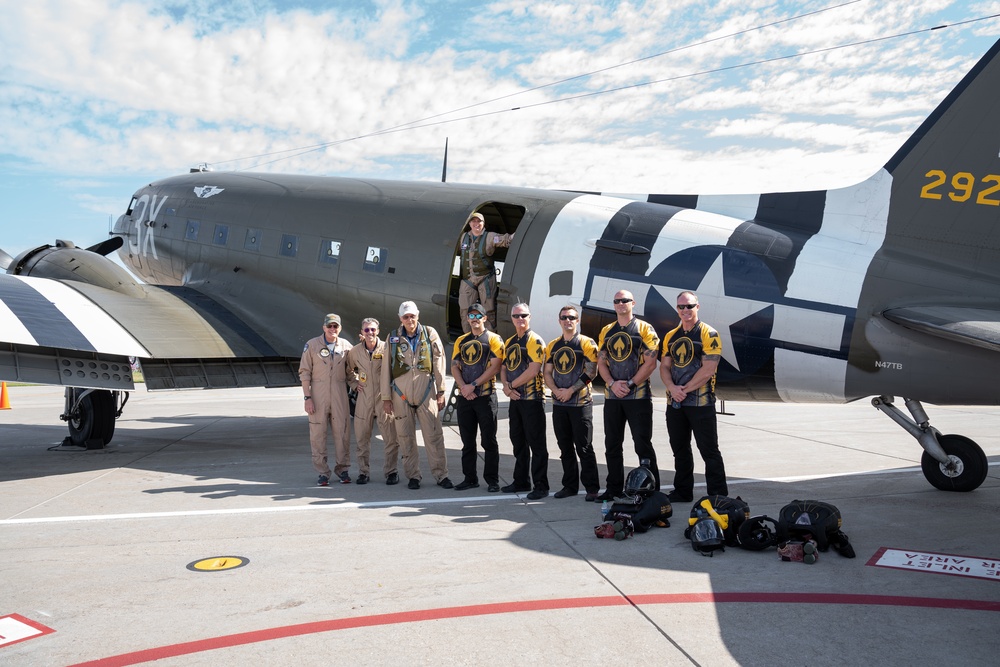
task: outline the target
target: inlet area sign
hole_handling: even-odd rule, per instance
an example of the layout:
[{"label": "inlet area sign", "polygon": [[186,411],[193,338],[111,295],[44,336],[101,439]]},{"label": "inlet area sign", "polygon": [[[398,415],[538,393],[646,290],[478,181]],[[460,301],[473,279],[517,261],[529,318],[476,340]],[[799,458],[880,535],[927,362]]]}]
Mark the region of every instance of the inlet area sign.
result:
[{"label": "inlet area sign", "polygon": [[919,571],[991,580],[1000,582],[1000,559],[984,558],[896,549],[880,547],[866,565],[896,569]]}]

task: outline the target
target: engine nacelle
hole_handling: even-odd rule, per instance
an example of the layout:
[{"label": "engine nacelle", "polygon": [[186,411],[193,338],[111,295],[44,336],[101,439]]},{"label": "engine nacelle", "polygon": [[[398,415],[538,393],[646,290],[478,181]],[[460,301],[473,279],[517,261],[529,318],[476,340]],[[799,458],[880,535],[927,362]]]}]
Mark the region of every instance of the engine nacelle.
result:
[{"label": "engine nacelle", "polygon": [[140,297],[144,295],[144,290],[126,270],[100,254],[91,250],[78,248],[72,242],[57,240],[55,246],[45,245],[22,253],[16,257],[6,270],[10,274],[79,282],[118,292],[129,296]]}]

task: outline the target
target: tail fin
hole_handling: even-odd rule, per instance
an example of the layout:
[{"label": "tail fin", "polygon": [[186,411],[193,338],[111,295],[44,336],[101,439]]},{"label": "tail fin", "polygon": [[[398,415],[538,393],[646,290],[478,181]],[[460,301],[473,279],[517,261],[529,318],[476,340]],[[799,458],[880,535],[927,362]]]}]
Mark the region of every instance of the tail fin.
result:
[{"label": "tail fin", "polygon": [[[887,163],[884,167],[893,180],[887,239],[892,244],[911,239],[904,245],[920,254],[927,253],[938,260],[943,252],[952,259],[962,258],[971,271],[997,274],[1000,270],[995,253],[1000,250],[1000,86],[1000,44],[999,40],[983,57]],[[989,262],[969,267],[968,262],[977,260],[959,247],[989,250]]]}]

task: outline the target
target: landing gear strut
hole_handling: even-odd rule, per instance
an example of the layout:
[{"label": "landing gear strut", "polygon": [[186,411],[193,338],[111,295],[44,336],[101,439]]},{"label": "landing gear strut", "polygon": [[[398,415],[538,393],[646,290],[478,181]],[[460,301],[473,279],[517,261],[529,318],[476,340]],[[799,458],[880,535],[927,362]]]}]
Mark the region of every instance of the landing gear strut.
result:
[{"label": "landing gear strut", "polygon": [[[120,416],[128,397],[126,392],[67,387],[65,391],[65,412],[59,417],[68,423],[70,435],[62,441],[64,445],[72,445],[89,449],[102,449],[110,442],[114,434],[116,418]],[[120,407],[117,401],[122,398]]]},{"label": "landing gear strut", "polygon": [[940,490],[953,491],[972,491],[982,484],[988,473],[988,460],[982,449],[972,440],[961,435],[949,434],[943,435],[929,424],[929,419],[920,402],[904,398],[904,402],[912,417],[907,416],[894,404],[891,396],[880,396],[872,399],[873,406],[888,416],[916,439],[925,450],[921,459],[922,472],[929,483]]}]

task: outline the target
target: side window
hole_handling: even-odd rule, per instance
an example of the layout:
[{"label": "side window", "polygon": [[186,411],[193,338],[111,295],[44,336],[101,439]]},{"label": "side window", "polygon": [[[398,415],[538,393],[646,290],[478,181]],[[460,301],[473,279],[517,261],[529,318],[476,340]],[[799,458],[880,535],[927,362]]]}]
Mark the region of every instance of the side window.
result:
[{"label": "side window", "polygon": [[338,263],[341,250],[341,241],[327,239],[323,239],[320,245],[320,249],[318,261],[322,264],[327,264],[334,265]]},{"label": "side window", "polygon": [[185,234],[185,239],[189,241],[197,241],[200,227],[200,221],[194,220],[188,220],[187,222]]},{"label": "side window", "polygon": [[279,254],[288,257],[295,257],[297,253],[298,240],[296,235],[283,234],[281,240],[281,245],[279,249]]},{"label": "side window", "polygon": [[261,245],[261,238],[262,234],[260,229],[248,229],[246,234],[244,248],[251,251],[259,252]]},{"label": "side window", "polygon": [[387,260],[387,248],[373,247],[369,246],[366,253],[363,270],[373,272],[384,273]]},{"label": "side window", "polygon": [[229,226],[222,224],[216,224],[213,239],[213,244],[225,246],[228,242]]}]

